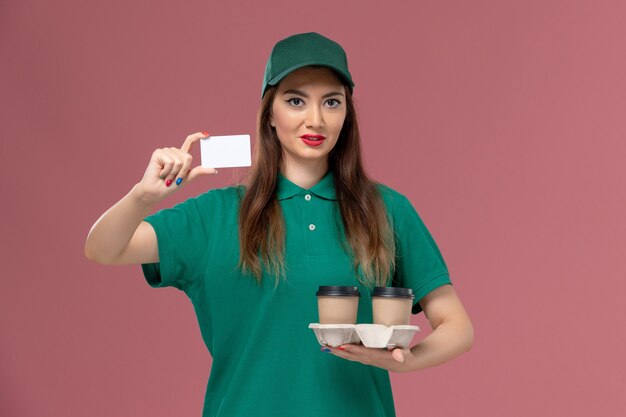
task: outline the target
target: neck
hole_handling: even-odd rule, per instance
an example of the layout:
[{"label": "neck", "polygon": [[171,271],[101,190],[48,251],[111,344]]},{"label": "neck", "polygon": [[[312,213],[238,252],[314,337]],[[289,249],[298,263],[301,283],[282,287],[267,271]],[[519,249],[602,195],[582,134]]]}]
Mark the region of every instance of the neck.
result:
[{"label": "neck", "polygon": [[309,163],[302,163],[300,162],[296,163],[287,159],[284,161],[281,173],[291,182],[303,188],[308,189],[317,184],[326,174],[328,170],[328,162],[326,159],[322,161],[312,161]]}]

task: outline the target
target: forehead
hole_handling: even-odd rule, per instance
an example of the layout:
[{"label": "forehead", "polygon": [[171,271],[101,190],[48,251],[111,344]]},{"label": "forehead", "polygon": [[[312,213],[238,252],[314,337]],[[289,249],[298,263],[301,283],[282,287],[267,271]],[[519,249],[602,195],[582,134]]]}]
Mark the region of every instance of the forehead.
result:
[{"label": "forehead", "polygon": [[334,88],[343,91],[343,84],[335,72],[331,69],[327,67],[314,67],[308,66],[297,69],[281,80],[278,86],[279,91],[284,91],[288,89],[299,88],[299,89],[308,88],[313,88],[317,87],[322,88]]}]

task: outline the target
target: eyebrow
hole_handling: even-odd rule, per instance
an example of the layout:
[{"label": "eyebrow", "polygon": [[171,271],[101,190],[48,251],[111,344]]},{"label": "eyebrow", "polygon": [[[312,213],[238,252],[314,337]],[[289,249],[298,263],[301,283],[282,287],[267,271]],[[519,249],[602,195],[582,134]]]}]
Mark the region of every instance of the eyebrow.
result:
[{"label": "eyebrow", "polygon": [[[299,90],[293,89],[289,89],[283,93],[283,95],[290,94],[295,94],[300,95],[306,98],[310,97],[305,93]],[[333,92],[331,92],[326,94],[321,97],[324,98],[336,95],[344,96],[345,95],[337,91]]]}]

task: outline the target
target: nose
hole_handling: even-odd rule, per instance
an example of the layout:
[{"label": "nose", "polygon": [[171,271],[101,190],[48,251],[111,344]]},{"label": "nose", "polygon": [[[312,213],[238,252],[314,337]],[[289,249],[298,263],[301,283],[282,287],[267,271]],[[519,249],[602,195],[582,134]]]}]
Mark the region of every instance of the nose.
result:
[{"label": "nose", "polygon": [[318,128],[324,126],[324,119],[322,109],[318,106],[310,106],[306,113],[306,118],[305,123],[307,128]]}]

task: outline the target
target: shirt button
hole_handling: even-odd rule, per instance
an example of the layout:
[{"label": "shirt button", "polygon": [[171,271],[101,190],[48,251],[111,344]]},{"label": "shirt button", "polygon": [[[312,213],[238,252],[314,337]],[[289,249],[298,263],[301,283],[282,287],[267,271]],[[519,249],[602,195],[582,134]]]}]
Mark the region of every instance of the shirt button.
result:
[{"label": "shirt button", "polygon": [[314,224],[310,224],[309,226],[309,230],[314,231],[316,227]]},{"label": "shirt button", "polygon": [[311,199],[311,195],[310,194],[306,194],[305,196],[305,200],[308,201],[312,200]]}]

